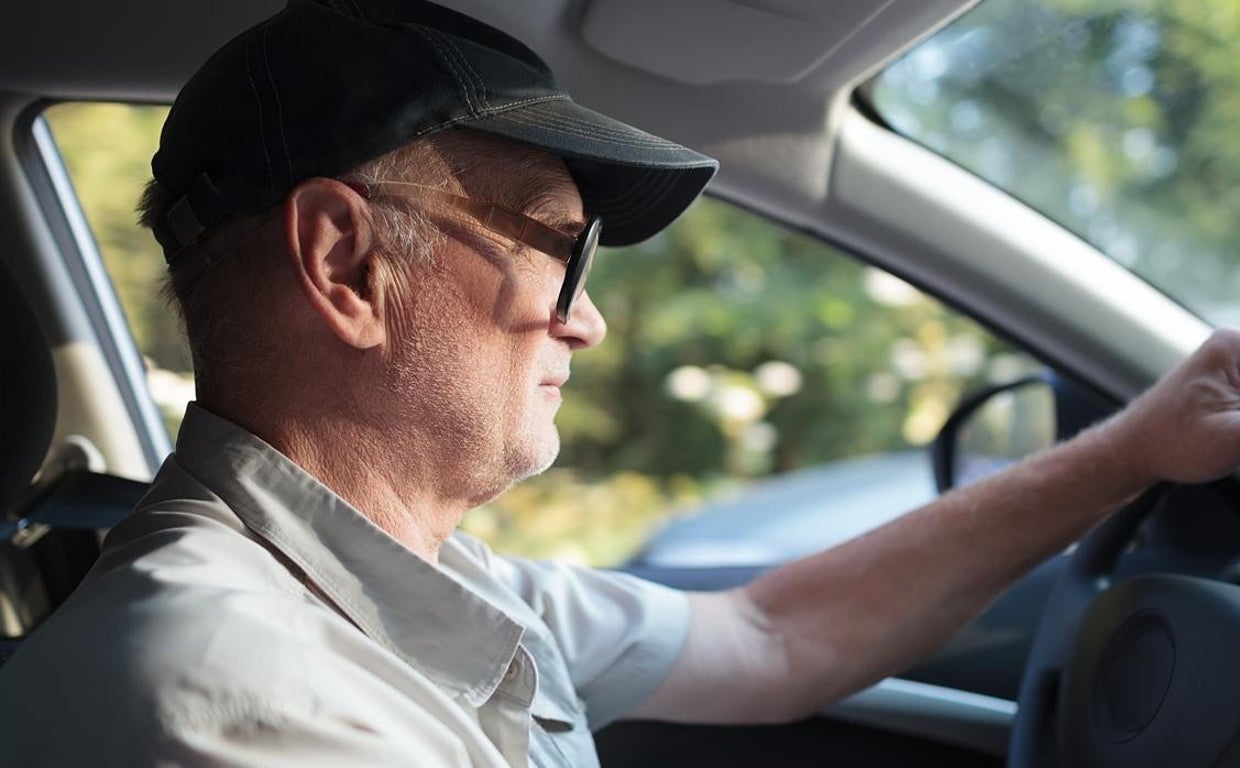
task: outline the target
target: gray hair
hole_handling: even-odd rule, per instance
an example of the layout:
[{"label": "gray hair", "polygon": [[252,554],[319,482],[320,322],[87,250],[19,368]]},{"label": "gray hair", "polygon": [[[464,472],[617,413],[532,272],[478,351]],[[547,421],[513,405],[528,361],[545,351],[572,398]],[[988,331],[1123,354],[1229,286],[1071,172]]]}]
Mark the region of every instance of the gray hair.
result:
[{"label": "gray hair", "polygon": [[[256,341],[250,319],[267,290],[275,261],[270,254],[279,206],[228,221],[199,242],[190,246],[178,262],[191,265],[206,262],[213,264],[207,271],[169,269],[159,290],[166,303],[176,309],[189,346],[199,388],[214,380],[234,386]],[[430,263],[443,240],[442,234],[422,212],[385,199],[370,202],[381,240],[380,256],[400,274],[413,265]],[[444,182],[450,170],[440,161],[433,145],[437,136],[398,149],[367,162],[342,175],[340,181],[361,183],[413,179],[421,183]],[[149,181],[138,206],[139,223],[148,228],[161,219],[176,200],[175,194],[156,180]]]}]

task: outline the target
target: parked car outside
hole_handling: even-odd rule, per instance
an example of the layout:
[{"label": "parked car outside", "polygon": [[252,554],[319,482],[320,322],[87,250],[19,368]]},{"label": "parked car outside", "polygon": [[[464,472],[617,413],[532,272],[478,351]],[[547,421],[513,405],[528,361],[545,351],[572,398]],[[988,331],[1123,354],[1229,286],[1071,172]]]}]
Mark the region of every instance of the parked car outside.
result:
[{"label": "parked car outside", "polygon": [[680,568],[701,567],[770,566],[837,545],[926,504],[937,496],[929,457],[925,451],[907,451],[849,459],[758,481],[675,518],[655,533],[630,563],[635,566]]}]

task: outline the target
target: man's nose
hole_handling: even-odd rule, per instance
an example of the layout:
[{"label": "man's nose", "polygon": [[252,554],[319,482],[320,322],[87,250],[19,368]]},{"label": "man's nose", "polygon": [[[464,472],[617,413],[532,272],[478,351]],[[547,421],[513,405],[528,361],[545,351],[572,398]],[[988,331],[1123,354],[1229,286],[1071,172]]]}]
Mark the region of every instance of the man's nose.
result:
[{"label": "man's nose", "polygon": [[591,347],[601,342],[606,334],[606,322],[587,292],[583,291],[574,303],[566,321],[560,323],[554,306],[551,307],[552,334],[558,337],[566,339],[573,349],[582,349]]}]

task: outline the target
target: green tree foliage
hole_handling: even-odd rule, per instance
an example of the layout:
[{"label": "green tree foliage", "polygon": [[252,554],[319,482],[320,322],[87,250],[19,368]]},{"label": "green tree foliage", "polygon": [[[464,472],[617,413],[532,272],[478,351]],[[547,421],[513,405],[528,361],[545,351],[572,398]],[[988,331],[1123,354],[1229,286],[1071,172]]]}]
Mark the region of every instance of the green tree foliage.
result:
[{"label": "green tree foliage", "polygon": [[[800,388],[793,394],[766,403],[777,438],[768,470],[785,470],[830,459],[903,447],[926,433],[906,430],[908,415],[920,398],[953,399],[967,378],[983,373],[983,360],[994,348],[972,323],[950,315],[941,306],[889,277],[901,295],[880,300],[871,286],[880,275],[819,242],[784,230],[724,204],[706,199],[667,232],[643,245],[602,254],[589,288],[609,321],[609,336],[601,347],[580,354],[562,423],[571,444],[566,459],[593,472],[637,468],[663,477],[683,473],[698,477],[727,472],[724,420],[698,405],[668,396],[668,377],[681,365],[735,372],[735,385],[758,389],[751,373],[770,360],[788,363],[800,373]],[[575,419],[578,411],[591,416],[600,409],[609,414],[601,431],[593,418]],[[917,360],[893,369],[893,357],[902,348]],[[875,377],[895,376],[887,392],[875,393]]]},{"label": "green tree foliage", "polygon": [[879,110],[899,129],[1032,204],[1208,318],[1235,321],[1240,284],[1240,259],[1234,246],[1240,236],[1240,147],[1235,135],[1240,119],[1240,71],[1234,53],[1240,37],[1240,6],[1232,0],[989,0],[879,77],[873,93]]},{"label": "green tree foliage", "polygon": [[168,108],[114,104],[69,103],[53,106],[44,113],[58,146],[121,302],[140,350],[159,367],[174,371],[190,371],[189,356],[173,315],[159,298],[159,284],[164,271],[162,253],[150,233],[136,226],[135,208],[146,180],[150,178],[150,162]]}]

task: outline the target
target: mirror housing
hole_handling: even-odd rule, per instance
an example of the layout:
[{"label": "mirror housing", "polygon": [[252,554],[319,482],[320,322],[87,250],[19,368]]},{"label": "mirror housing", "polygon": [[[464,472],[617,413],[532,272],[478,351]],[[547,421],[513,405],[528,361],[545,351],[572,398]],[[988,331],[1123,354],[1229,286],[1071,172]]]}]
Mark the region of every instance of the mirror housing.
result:
[{"label": "mirror housing", "polygon": [[964,455],[961,449],[962,441],[968,436],[970,429],[989,407],[1000,407],[1004,398],[1024,392],[1036,392],[1045,387],[1052,399],[1047,445],[1036,446],[1042,448],[1067,439],[1118,410],[1118,405],[1092,390],[1048,371],[987,387],[965,396],[944,424],[930,448],[936,487],[940,493],[987,475],[1024,456],[1012,456],[1008,462],[996,462],[993,469],[969,478],[963,477]]}]

